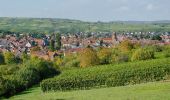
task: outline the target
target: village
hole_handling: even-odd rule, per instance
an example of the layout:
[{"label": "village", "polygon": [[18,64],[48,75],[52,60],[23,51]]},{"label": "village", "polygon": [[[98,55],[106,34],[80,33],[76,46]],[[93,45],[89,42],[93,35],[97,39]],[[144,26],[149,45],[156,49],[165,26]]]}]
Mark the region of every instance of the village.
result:
[{"label": "village", "polygon": [[115,33],[117,32],[109,33],[85,33],[79,32],[81,33],[71,34],[61,34],[60,37],[60,45],[61,43],[60,49],[56,50],[51,50],[49,49],[50,43],[53,39],[55,45],[55,35],[45,35],[39,38],[34,37],[31,35],[27,35],[19,34],[20,38],[15,34],[8,34],[3,37],[0,38],[0,52],[4,52],[8,51],[14,53],[16,57],[19,57],[24,53],[42,58],[46,60],[51,60],[55,59],[53,58],[62,54],[64,55],[70,53],[76,53],[80,51],[88,46],[89,46],[95,49],[95,48],[100,47],[111,48],[125,40],[129,40],[133,43],[140,43],[144,45],[148,44],[149,45],[163,45],[170,44],[170,33],[166,32],[165,33],[147,32],[139,32],[119,33]]}]

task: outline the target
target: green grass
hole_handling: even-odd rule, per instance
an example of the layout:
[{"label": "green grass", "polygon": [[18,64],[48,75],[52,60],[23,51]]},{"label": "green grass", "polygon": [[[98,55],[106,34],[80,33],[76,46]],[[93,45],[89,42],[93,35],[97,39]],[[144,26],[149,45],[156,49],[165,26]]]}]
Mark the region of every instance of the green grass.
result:
[{"label": "green grass", "polygon": [[170,100],[170,82],[155,82],[153,83],[148,83],[135,85],[131,85],[122,87],[104,88],[99,89],[85,90],[74,91],[66,92],[55,92],[43,93],[40,88],[41,87],[36,87],[32,88],[27,91],[21,93],[15,96],[10,98],[10,100]]}]

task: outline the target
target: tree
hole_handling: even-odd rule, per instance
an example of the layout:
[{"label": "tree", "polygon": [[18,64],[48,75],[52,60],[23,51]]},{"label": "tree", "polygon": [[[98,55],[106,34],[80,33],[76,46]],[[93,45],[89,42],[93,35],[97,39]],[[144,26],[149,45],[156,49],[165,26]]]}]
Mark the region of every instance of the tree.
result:
[{"label": "tree", "polygon": [[161,35],[154,35],[152,38],[152,40],[157,40],[161,41],[163,39],[159,36]]},{"label": "tree", "polygon": [[119,49],[123,52],[128,52],[132,50],[133,48],[133,44],[128,40],[124,40],[126,41],[122,41],[119,46]]},{"label": "tree", "polygon": [[0,53],[0,65],[5,63],[4,57],[3,54]]},{"label": "tree", "polygon": [[163,52],[165,57],[170,57],[170,46],[165,46]]},{"label": "tree", "polygon": [[132,59],[132,61],[141,60],[153,59],[154,57],[154,50],[153,50],[149,48],[141,48],[137,49],[132,55],[131,61]]},{"label": "tree", "polygon": [[25,53],[22,53],[21,58],[23,63],[27,62],[30,58],[30,56]]},{"label": "tree", "polygon": [[100,60],[100,63],[103,64],[108,64],[110,62],[111,56],[112,54],[111,49],[107,48],[103,48],[100,50],[99,51],[97,54]]},{"label": "tree", "polygon": [[99,58],[97,56],[96,52],[91,48],[86,48],[80,52],[79,57],[80,63],[80,67],[86,67],[93,66],[99,64]]},{"label": "tree", "polygon": [[60,50],[61,48],[61,36],[58,32],[56,35],[56,50]]},{"label": "tree", "polygon": [[15,55],[11,52],[6,52],[4,53],[5,63],[8,64],[12,64],[16,63]]},{"label": "tree", "polygon": [[111,63],[115,63],[126,62],[129,60],[129,54],[122,52],[117,48],[114,48],[112,51],[111,59]]},{"label": "tree", "polygon": [[50,49],[51,51],[55,51],[55,41],[52,39],[51,38],[50,45]]}]

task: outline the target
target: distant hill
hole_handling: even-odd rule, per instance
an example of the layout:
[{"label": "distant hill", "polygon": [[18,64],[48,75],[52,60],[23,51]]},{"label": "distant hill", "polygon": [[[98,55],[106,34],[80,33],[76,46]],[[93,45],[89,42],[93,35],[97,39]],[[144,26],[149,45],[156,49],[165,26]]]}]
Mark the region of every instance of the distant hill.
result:
[{"label": "distant hill", "polygon": [[161,21],[123,21],[105,22],[86,22],[78,20],[61,19],[53,18],[14,18],[0,17],[0,30],[5,31],[17,32],[30,33],[28,32],[34,33],[32,32],[41,33],[51,33],[55,32],[66,33],[88,32],[125,32],[144,31],[156,31],[163,32],[167,31],[170,32],[170,22],[169,20]]}]

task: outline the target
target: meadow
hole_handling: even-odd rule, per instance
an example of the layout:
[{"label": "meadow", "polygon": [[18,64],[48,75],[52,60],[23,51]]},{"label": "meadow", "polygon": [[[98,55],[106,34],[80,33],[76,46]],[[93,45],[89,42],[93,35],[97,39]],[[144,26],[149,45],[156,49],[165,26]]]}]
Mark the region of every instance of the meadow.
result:
[{"label": "meadow", "polygon": [[154,82],[142,84],[133,85],[118,87],[105,88],[88,90],[82,90],[63,92],[53,92],[43,93],[40,88],[41,87],[34,87],[28,90],[18,94],[15,96],[10,98],[10,100],[169,100],[170,98],[170,82],[165,82],[161,81],[163,82]]}]

